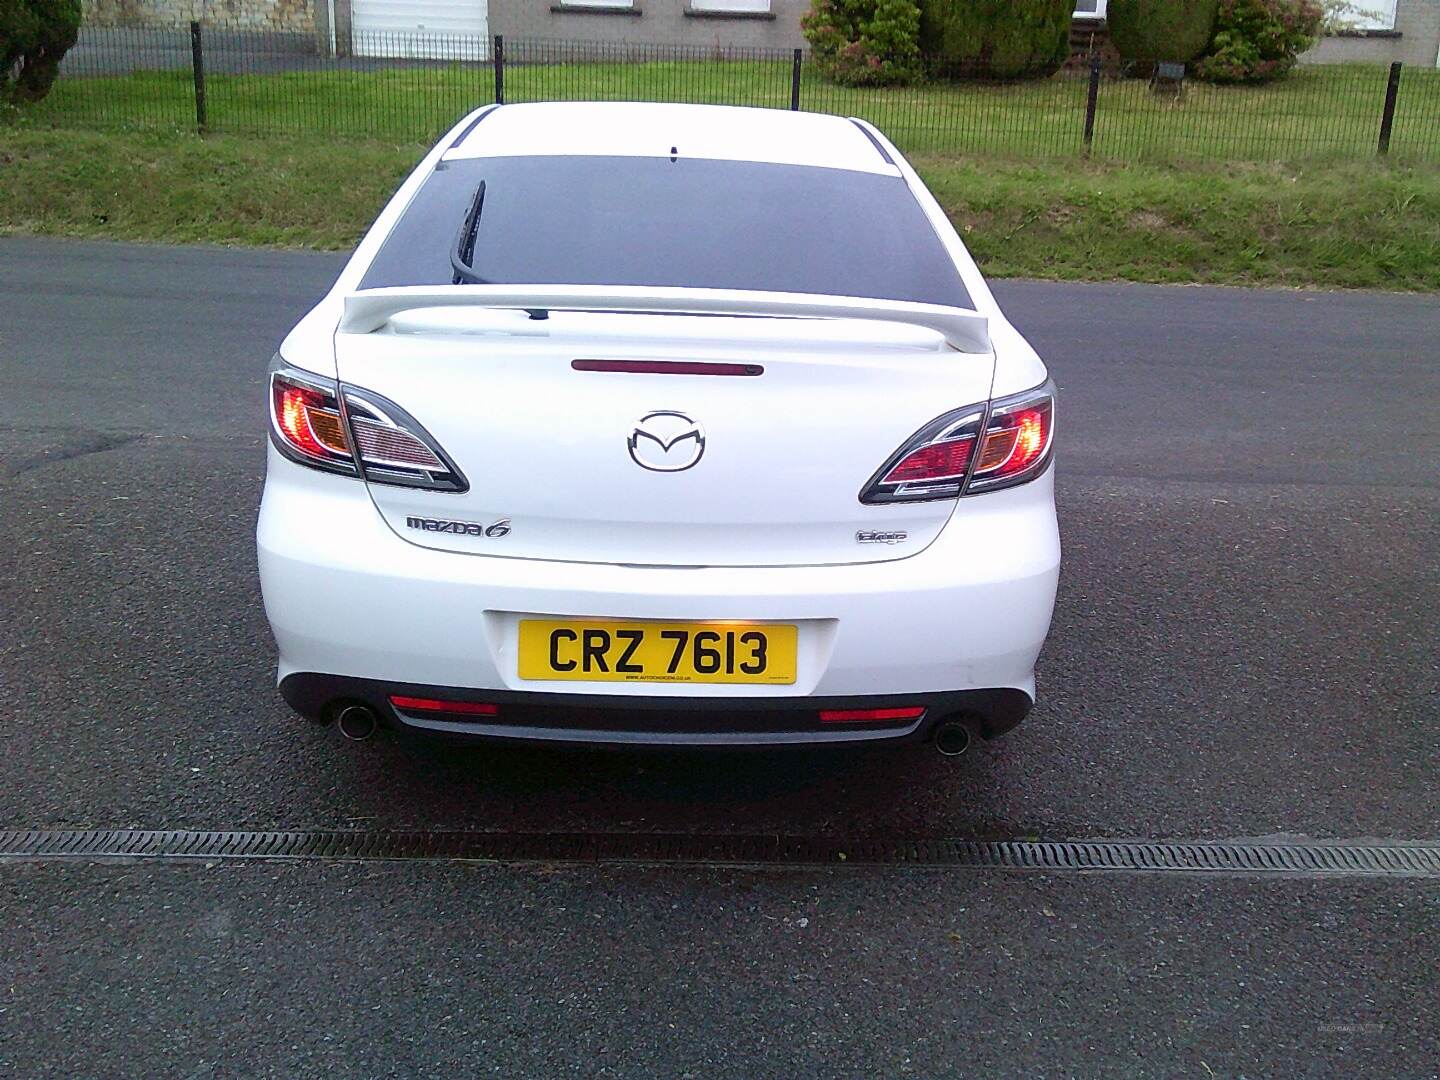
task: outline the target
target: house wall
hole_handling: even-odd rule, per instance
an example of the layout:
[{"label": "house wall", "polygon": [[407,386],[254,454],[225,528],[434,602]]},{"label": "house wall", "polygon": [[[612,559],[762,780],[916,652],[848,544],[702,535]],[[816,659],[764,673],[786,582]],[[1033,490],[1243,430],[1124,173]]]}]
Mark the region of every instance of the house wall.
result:
[{"label": "house wall", "polygon": [[1430,67],[1440,66],[1440,6],[1440,0],[1397,0],[1394,31],[1372,31],[1325,38],[1299,58],[1303,63],[1335,63],[1354,62],[1389,63],[1398,60],[1407,65]]},{"label": "house wall", "polygon": [[611,47],[624,44],[637,46],[678,44],[709,48],[726,46],[790,49],[807,47],[800,30],[800,16],[810,8],[809,0],[772,0],[769,16],[695,11],[686,0],[636,0],[632,8],[585,8],[553,0],[490,0],[489,13],[491,30],[518,45],[521,39],[533,40],[605,43]]},{"label": "house wall", "polygon": [[314,34],[316,30],[315,0],[81,0],[85,25],[102,27],[125,26],[143,26],[161,28],[186,27],[194,19],[204,24],[241,30]]}]

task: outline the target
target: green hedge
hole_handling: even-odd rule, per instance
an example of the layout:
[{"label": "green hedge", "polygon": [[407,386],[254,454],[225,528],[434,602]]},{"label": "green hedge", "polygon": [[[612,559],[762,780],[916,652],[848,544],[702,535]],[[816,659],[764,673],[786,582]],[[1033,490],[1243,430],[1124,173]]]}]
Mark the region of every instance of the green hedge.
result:
[{"label": "green hedge", "polygon": [[1189,63],[1206,51],[1214,31],[1218,0],[1109,0],[1107,22],[1112,42],[1123,59],[1156,62]]},{"label": "green hedge", "polygon": [[1073,0],[920,0],[920,47],[928,67],[939,77],[995,79],[1042,78],[1056,73],[1069,56],[1069,35],[1074,9]]}]

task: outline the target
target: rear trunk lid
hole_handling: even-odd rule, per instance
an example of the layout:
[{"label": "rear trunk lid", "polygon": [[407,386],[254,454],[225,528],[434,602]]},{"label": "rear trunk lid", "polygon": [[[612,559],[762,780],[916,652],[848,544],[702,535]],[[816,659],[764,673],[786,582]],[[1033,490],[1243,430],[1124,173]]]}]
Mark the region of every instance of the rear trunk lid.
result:
[{"label": "rear trunk lid", "polygon": [[986,399],[992,381],[993,353],[957,351],[937,329],[886,321],[552,310],[541,320],[510,309],[433,306],[390,312],[374,326],[342,327],[335,340],[341,383],[381,394],[411,414],[448,454],[470,485],[462,494],[370,482],[373,503],[399,536],[422,547],[480,555],[650,566],[788,566],[875,562],[914,555],[932,542],[953,512],[954,500],[888,505],[862,505],[858,493],[881,465],[912,433],[943,412]]}]

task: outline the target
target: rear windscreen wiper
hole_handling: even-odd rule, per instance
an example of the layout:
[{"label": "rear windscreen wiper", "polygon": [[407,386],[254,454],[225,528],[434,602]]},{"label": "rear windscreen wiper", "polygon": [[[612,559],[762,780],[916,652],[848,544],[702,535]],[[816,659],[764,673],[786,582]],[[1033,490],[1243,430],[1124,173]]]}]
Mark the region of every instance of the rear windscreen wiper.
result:
[{"label": "rear windscreen wiper", "polygon": [[[456,244],[451,253],[451,261],[454,271],[453,284],[491,284],[477,273],[473,267],[474,251],[478,233],[479,219],[482,212],[486,189],[486,183],[483,179],[478,186],[457,238]],[[546,309],[525,309],[532,320],[543,320],[549,318]]]},{"label": "rear windscreen wiper", "polygon": [[477,188],[456,240],[455,246],[451,253],[451,261],[454,271],[453,284],[488,284],[474,270],[473,261],[480,216],[482,212],[486,189],[486,183],[482,179]]}]

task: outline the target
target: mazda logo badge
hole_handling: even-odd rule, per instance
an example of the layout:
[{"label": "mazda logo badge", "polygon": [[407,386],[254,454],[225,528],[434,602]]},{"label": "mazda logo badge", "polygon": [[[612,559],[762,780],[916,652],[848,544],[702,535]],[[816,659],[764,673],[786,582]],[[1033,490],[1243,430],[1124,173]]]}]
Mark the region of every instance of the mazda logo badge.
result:
[{"label": "mazda logo badge", "polygon": [[628,451],[635,463],[648,470],[659,472],[677,472],[686,470],[698,463],[704,453],[706,440],[703,427],[685,414],[675,411],[661,410],[649,413],[637,422],[627,440]]}]

